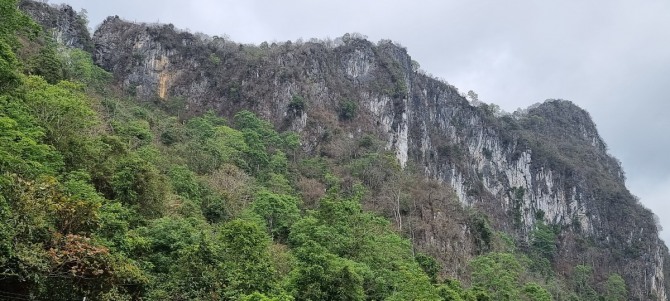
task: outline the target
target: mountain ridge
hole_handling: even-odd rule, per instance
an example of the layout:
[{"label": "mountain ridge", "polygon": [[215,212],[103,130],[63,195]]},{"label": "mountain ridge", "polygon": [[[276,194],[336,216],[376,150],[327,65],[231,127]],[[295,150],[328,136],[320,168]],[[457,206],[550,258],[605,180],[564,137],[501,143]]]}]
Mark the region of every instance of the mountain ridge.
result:
[{"label": "mountain ridge", "polygon": [[[110,16],[96,31],[92,39],[95,43],[94,56],[96,63],[112,73],[122,88],[138,100],[176,105],[180,117],[198,116],[210,109],[229,118],[242,109],[250,109],[280,128],[299,132],[305,153],[335,158],[343,156],[355,141],[371,135],[382,140],[385,149],[392,152],[402,167],[418,169],[428,177],[450,186],[461,204],[486,212],[494,226],[527,243],[538,224],[546,223],[560,228],[554,268],[565,273],[576,264],[591,262],[599,276],[615,269],[630,283],[643,284],[629,289],[636,300],[646,300],[650,294],[666,301],[666,267],[667,249],[658,237],[652,213],[642,207],[625,187],[623,172],[618,161],[607,154],[605,145],[588,113],[567,100],[550,100],[523,113],[499,117],[491,105],[474,107],[454,87],[419,73],[407,51],[387,40],[376,44],[356,37],[344,36],[340,45],[331,47],[317,43],[250,46],[215,38],[207,41],[168,25],[135,24]],[[400,232],[417,239],[413,243],[425,249],[433,249],[432,255],[438,258],[448,251],[467,259],[475,253],[474,247],[439,235],[445,220],[418,218],[430,225],[424,229],[402,230],[400,207],[396,222]],[[405,213],[407,219],[413,218],[412,213]],[[610,211],[612,205],[620,207]]]},{"label": "mountain ridge", "polygon": [[[609,170],[613,185],[624,185],[623,173],[615,160],[609,157],[588,113],[566,101],[550,101],[530,110],[522,125],[532,129],[521,140],[513,136],[499,138],[496,127],[506,127],[504,118],[489,123],[490,113],[471,106],[455,88],[412,71],[412,60],[405,50],[386,40],[375,46],[366,40],[342,38],[344,44],[330,50],[324,45],[309,42],[291,47],[287,44],[268,47],[269,57],[252,57],[257,48],[225,41],[223,47],[206,54],[190,48],[192,34],[176,32],[168,26],[149,26],[126,23],[123,29],[114,28],[121,19],[106,19],[94,35],[99,51],[112,44],[119,48],[101,51],[121,54],[133,51],[146,55],[146,60],[127,64],[96,54],[96,61],[122,78],[124,86],[129,87],[137,83],[141,90],[139,98],[146,99],[152,95],[186,97],[186,102],[196,108],[212,108],[227,116],[243,107],[250,108],[274,123],[302,133],[304,141],[319,141],[319,133],[310,133],[309,120],[314,109],[338,112],[338,99],[358,99],[358,107],[368,109],[355,118],[370,120],[361,122],[348,133],[354,135],[367,124],[377,124],[376,132],[382,136],[387,148],[393,151],[402,167],[409,160],[423,167],[428,176],[452,185],[462,203],[471,204],[478,200],[486,206],[498,206],[482,200],[492,196],[503,204],[488,215],[521,211],[522,232],[530,233],[535,224],[534,217],[539,210],[544,211],[546,222],[571,225],[576,218],[580,228],[587,233],[607,232],[599,228],[605,225],[593,208],[586,208],[579,200],[603,198],[598,193],[589,190],[591,177],[601,177],[600,169]],[[594,146],[596,150],[586,150],[580,160],[592,160],[600,166],[562,181],[555,180],[575,172],[575,168],[582,163],[568,162],[575,159],[559,154],[565,150],[576,151],[572,145],[554,145],[549,137],[559,140],[578,136],[582,146]],[[299,118],[287,119],[291,99],[295,94],[309,100]],[[218,89],[201,89],[203,82],[221,80],[214,87],[238,80],[240,94],[230,93],[233,88],[221,89],[212,96],[205,95]],[[219,56],[226,74],[218,74],[206,66],[212,55]],[[514,209],[514,199],[508,190],[522,188],[527,192],[522,198],[523,204]],[[663,294],[663,277],[649,282],[649,291]],[[204,68],[214,76],[179,83],[182,79],[202,73]],[[119,40],[110,39],[115,32],[124,32],[120,40],[135,44],[119,47]],[[463,155],[475,168],[458,168]],[[255,101],[235,108],[236,98]],[[306,149],[318,149],[320,145],[307,143]],[[642,274],[661,275],[656,268]],[[146,78],[158,79],[155,84],[142,82]],[[654,241],[654,230],[651,231],[645,240]],[[658,254],[653,265],[663,267]],[[540,141],[550,148],[532,147]],[[636,204],[624,187],[625,198]],[[145,33],[138,29],[135,37],[131,28],[146,28]],[[116,70],[133,70],[128,76]],[[189,67],[199,68],[198,72],[189,73]],[[151,70],[148,66],[163,68],[159,71]],[[193,58],[193,52],[200,54],[201,59]],[[180,52],[180,47],[187,47],[188,52]],[[265,89],[263,83],[275,83]],[[458,143],[442,142],[444,138]],[[543,156],[544,162],[534,159]],[[149,47],[147,41],[156,42]],[[315,124],[328,124],[321,120]],[[498,171],[487,174],[492,169]]]}]

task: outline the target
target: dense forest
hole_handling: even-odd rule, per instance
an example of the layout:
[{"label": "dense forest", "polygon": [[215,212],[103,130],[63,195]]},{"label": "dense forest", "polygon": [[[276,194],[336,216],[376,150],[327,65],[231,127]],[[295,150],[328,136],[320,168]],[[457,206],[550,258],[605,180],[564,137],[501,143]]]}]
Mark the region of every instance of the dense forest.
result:
[{"label": "dense forest", "polygon": [[[511,300],[627,300],[627,283],[615,272],[604,278],[594,278],[592,265],[570,267],[571,274],[557,273],[552,266],[559,229],[539,221],[526,242],[494,229],[485,214],[461,204],[446,185],[427,179],[412,165],[402,169],[394,155],[375,136],[365,136],[347,147],[346,155],[336,156],[303,153],[299,135],[290,131],[279,132],[271,123],[248,111],[238,111],[230,121],[212,112],[184,116],[177,103],[155,100],[139,102],[114,83],[112,75],[94,64],[90,52],[57,44],[52,35],[17,9],[17,0],[0,0],[0,231],[0,300],[127,300]],[[432,192],[461,216],[472,230],[477,251],[464,270],[456,271],[414,245],[399,221],[412,207],[398,200],[418,198]],[[343,103],[339,118],[345,120],[357,113],[355,103]],[[292,99],[291,107],[297,115],[306,105],[299,95]],[[406,227],[417,221],[405,220]]]}]

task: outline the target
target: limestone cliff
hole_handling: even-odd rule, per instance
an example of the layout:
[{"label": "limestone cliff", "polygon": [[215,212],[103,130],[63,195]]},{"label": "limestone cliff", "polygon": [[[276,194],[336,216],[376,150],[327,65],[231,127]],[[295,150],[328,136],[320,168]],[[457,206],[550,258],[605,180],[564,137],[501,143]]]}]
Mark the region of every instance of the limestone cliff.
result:
[{"label": "limestone cliff", "polygon": [[19,8],[35,20],[44,28],[50,31],[56,41],[63,45],[78,48],[91,52],[94,46],[92,42],[90,34],[87,28],[87,22],[85,16],[78,13],[71,7],[67,5],[50,5],[46,3],[26,0],[22,0],[19,4]]},{"label": "limestone cliff", "polygon": [[[94,35],[97,62],[115,74],[124,87],[137,95],[138,99],[184,99],[192,114],[212,108],[227,116],[243,108],[250,108],[282,127],[302,132],[305,151],[323,151],[324,135],[336,127],[341,128],[351,137],[373,132],[384,139],[402,166],[412,164],[422,169],[427,176],[440,180],[453,189],[462,203],[482,209],[490,215],[497,226],[524,239],[539,220],[561,227],[559,254],[555,266],[568,268],[580,263],[592,264],[599,275],[617,271],[636,286],[629,289],[636,300],[654,299],[666,300],[664,265],[667,249],[658,236],[652,213],[642,207],[625,187],[623,173],[617,161],[608,155],[605,146],[588,114],[568,101],[551,100],[522,112],[499,117],[487,106],[474,107],[452,86],[418,72],[404,49],[389,41],[373,44],[361,38],[346,36],[331,43],[319,42],[271,44],[258,46],[243,45],[219,38],[209,39],[178,31],[168,25],[132,24],[117,18],[108,18]],[[359,109],[354,120],[333,119],[346,101],[354,101]],[[433,244],[445,246],[451,243],[434,239],[439,233],[424,232],[418,244]],[[290,102],[296,94],[307,100],[301,112],[291,111]],[[448,251],[444,246],[437,250]]]},{"label": "limestone cliff", "polygon": [[[288,43],[256,46],[238,44],[221,38],[208,39],[181,32],[168,25],[132,24],[117,18],[108,18],[95,34],[97,63],[114,73],[126,89],[131,90],[141,99],[184,98],[191,114],[213,108],[225,116],[249,107],[281,127],[301,131],[306,151],[323,151],[323,135],[333,128],[340,127],[351,137],[373,132],[386,141],[402,166],[411,164],[424,170],[427,176],[438,179],[453,189],[462,203],[485,210],[499,228],[525,239],[539,219],[562,228],[556,266],[565,269],[581,263],[593,264],[599,275],[617,271],[636,286],[629,287],[636,300],[666,299],[663,261],[667,254],[666,247],[658,238],[652,213],[642,207],[625,187],[623,173],[617,161],[608,155],[605,146],[588,114],[568,101],[552,100],[512,115],[497,116],[488,106],[474,107],[452,86],[418,72],[404,49],[389,41],[383,41],[375,45],[361,38],[346,36],[334,42]],[[345,101],[354,101],[360,110],[353,120],[332,119]],[[298,115],[289,108],[295,94],[307,100],[305,107]],[[423,232],[422,244],[446,245],[448,242],[434,240],[440,234]]]},{"label": "limestone cliff", "polygon": [[[300,132],[305,152],[330,156],[342,155],[347,140],[373,135],[384,141],[386,148],[394,153],[401,166],[420,169],[426,176],[438,180],[466,206],[486,212],[495,227],[524,242],[539,222],[560,228],[554,270],[567,274],[577,264],[592,264],[599,278],[613,271],[622,274],[629,285],[631,300],[666,300],[667,272],[663,263],[669,252],[659,237],[653,214],[638,203],[625,186],[623,172],[617,160],[607,154],[607,149],[588,113],[566,100],[550,100],[514,114],[501,114],[489,105],[476,106],[466,100],[456,88],[419,71],[405,49],[388,40],[374,44],[358,36],[346,35],[333,41],[288,42],[276,44],[244,45],[219,37],[212,38],[180,31],[169,25],[132,24],[117,17],[109,17],[94,34],[96,63],[113,73],[121,86],[139,100],[180,104],[180,113],[186,115],[198,114],[211,109],[227,117],[242,109],[251,109],[281,128]],[[475,251],[473,224],[458,219],[450,205],[428,197],[426,205],[418,215],[428,226],[410,231],[415,242],[458,269]],[[443,259],[447,253],[458,254],[458,260]]]}]

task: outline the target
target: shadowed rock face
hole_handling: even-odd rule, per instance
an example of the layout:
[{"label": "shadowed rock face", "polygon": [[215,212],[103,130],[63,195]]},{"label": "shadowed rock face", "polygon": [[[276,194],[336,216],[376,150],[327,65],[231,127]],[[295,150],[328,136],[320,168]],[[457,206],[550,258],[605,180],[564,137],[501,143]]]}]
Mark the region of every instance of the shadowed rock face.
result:
[{"label": "shadowed rock face", "polygon": [[19,8],[25,12],[44,28],[52,31],[51,33],[56,41],[66,46],[82,49],[86,51],[91,52],[94,48],[87,26],[85,18],[77,13],[69,5],[50,5],[46,3],[23,0],[19,4]]},{"label": "shadowed rock face", "polygon": [[[615,271],[623,275],[634,300],[666,300],[665,260],[669,253],[659,237],[653,214],[641,206],[625,187],[623,172],[617,160],[610,157],[588,113],[568,101],[550,100],[513,114],[502,114],[489,105],[473,106],[451,85],[418,71],[405,49],[389,41],[374,44],[359,37],[347,35],[334,41],[251,45],[238,44],[221,37],[207,37],[177,30],[171,25],[132,24],[117,17],[109,17],[93,35],[95,62],[114,74],[120,85],[139,100],[181,104],[181,117],[213,110],[228,118],[241,109],[249,109],[271,121],[280,129],[301,133],[303,149],[309,153],[330,156],[340,156],[347,143],[369,134],[381,139],[403,167],[420,169],[428,178],[437,179],[464,204],[486,212],[495,227],[524,241],[540,220],[561,228],[554,268],[560,273],[567,273],[577,264],[593,265],[597,278]],[[476,252],[472,240],[475,231],[446,203],[428,196],[416,217],[427,225],[411,234],[416,243],[457,270]],[[291,105],[295,95],[305,100],[303,106]]]}]

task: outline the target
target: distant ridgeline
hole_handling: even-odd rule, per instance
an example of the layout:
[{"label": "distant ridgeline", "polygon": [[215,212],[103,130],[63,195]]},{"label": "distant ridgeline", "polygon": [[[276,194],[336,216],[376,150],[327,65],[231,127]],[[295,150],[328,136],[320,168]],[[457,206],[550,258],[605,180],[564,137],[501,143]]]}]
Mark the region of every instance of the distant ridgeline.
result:
[{"label": "distant ridgeline", "polygon": [[514,114],[501,113],[496,106],[467,100],[456,88],[423,72],[402,46],[387,40],[373,44],[357,33],[326,41],[317,40],[249,45],[174,29],[172,25],[133,23],[109,16],[91,37],[84,12],[78,14],[69,6],[30,1],[0,0],[0,300],[193,300],[666,300],[668,250],[659,237],[654,216],[627,190],[620,163],[609,155],[588,113],[566,100],[550,100]]}]

